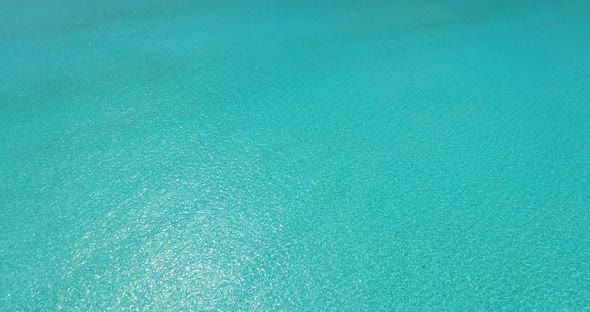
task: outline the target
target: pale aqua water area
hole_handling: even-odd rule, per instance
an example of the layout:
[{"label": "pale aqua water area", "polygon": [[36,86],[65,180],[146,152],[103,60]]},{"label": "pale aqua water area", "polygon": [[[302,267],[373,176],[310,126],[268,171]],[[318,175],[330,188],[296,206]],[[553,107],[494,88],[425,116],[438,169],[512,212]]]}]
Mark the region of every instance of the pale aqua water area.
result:
[{"label": "pale aqua water area", "polygon": [[168,310],[269,311],[373,311],[590,310],[590,1],[433,0],[373,1],[122,1],[108,0],[0,1],[0,311],[164,311]]}]

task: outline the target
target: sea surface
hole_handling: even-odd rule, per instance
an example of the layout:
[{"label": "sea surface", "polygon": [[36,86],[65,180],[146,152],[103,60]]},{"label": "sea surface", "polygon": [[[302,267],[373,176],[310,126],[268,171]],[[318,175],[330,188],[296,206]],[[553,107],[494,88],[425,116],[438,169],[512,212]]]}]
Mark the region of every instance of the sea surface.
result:
[{"label": "sea surface", "polygon": [[247,0],[99,0],[0,0],[0,311],[495,311],[499,310],[590,311],[590,2],[586,0],[395,0]]}]

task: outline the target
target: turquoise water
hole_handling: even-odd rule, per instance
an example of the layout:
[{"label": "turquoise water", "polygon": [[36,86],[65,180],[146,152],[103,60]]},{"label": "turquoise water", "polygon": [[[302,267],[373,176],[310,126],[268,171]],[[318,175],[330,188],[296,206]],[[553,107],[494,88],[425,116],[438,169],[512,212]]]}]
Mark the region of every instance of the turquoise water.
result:
[{"label": "turquoise water", "polygon": [[429,0],[373,1],[223,1],[5,0],[0,2],[0,311],[139,311],[194,310],[244,311],[509,310],[590,310],[590,1]]}]

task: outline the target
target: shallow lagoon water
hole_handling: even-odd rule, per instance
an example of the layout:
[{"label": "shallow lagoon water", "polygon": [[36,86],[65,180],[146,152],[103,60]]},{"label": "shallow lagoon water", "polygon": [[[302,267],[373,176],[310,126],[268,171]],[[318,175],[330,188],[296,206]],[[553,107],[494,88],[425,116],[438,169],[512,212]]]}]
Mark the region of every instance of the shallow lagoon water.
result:
[{"label": "shallow lagoon water", "polygon": [[62,0],[52,1],[0,1],[0,306],[2,310],[128,311],[197,310],[245,311],[471,310],[581,310],[590,308],[590,43],[590,4],[586,1],[431,0],[409,1],[126,1]]}]

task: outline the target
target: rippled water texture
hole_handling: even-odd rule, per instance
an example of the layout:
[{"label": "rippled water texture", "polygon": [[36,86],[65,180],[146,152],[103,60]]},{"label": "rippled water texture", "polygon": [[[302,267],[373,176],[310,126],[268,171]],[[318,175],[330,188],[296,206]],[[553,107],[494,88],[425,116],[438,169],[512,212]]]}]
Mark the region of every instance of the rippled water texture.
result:
[{"label": "rippled water texture", "polygon": [[501,0],[294,1],[68,0],[0,0],[0,310],[131,311],[199,310],[252,311],[472,310],[589,310],[590,306],[590,1]]}]

